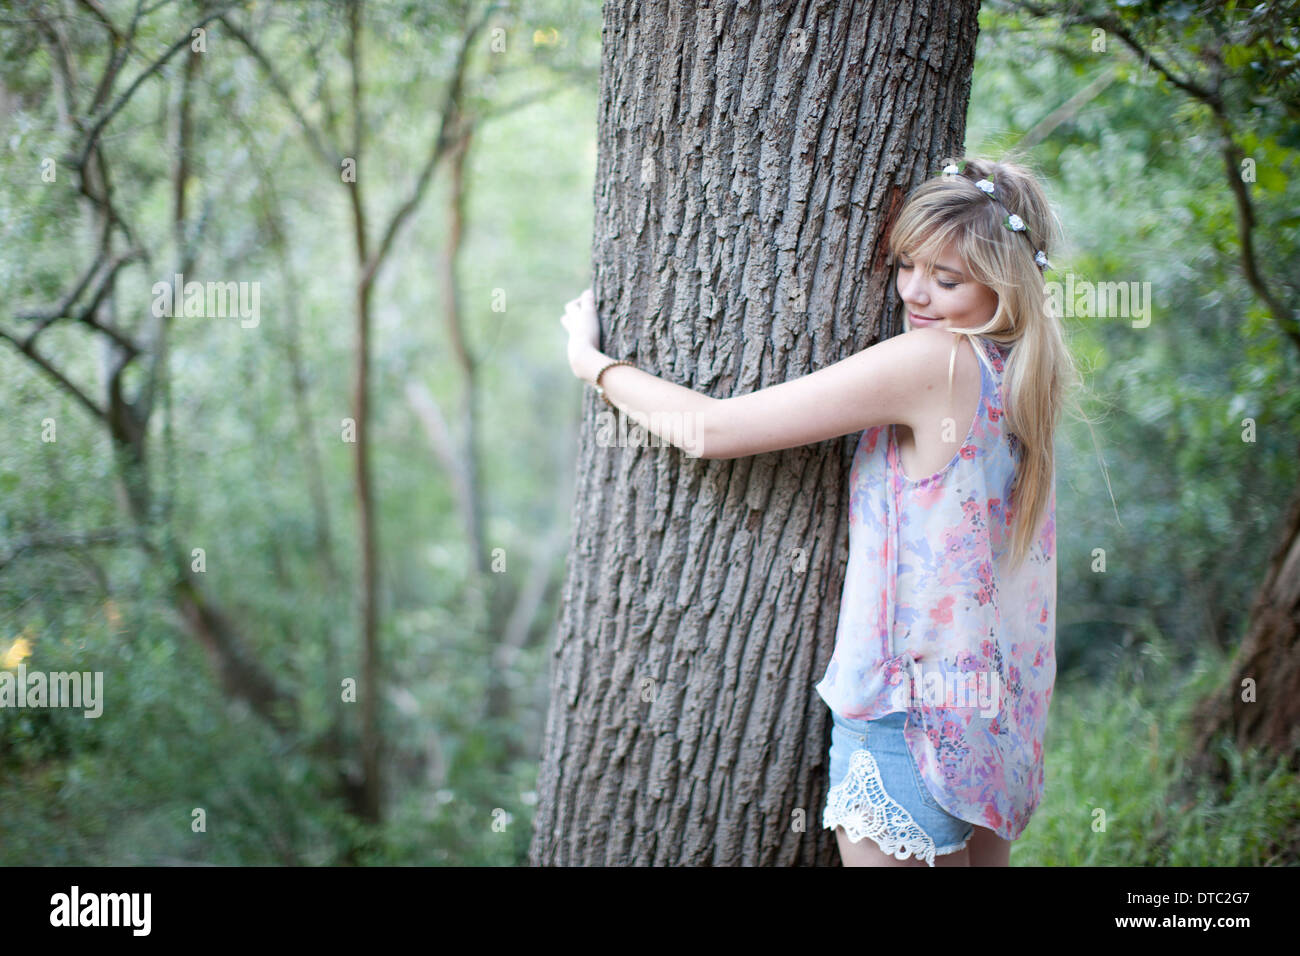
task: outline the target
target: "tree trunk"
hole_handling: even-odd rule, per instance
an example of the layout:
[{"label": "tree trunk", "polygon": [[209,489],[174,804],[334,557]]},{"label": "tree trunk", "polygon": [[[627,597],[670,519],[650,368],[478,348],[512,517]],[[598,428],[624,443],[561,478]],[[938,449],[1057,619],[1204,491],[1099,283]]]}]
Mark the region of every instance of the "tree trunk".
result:
[{"label": "tree trunk", "polygon": [[1226,781],[1230,769],[1214,743],[1222,735],[1228,735],[1239,753],[1256,746],[1271,759],[1284,755],[1293,770],[1300,770],[1300,488],[1296,488],[1282,523],[1280,535],[1250,614],[1246,635],[1238,650],[1231,671],[1231,677],[1223,691],[1203,701],[1193,717],[1195,739],[1189,771],[1193,776],[1208,774]]},{"label": "tree trunk", "polygon": [[[603,350],[669,380],[719,398],[764,388],[827,366],[896,331],[884,231],[908,192],[962,145],[977,29],[977,2],[751,4],[743,6],[610,0],[605,5],[595,198],[594,288],[606,335]],[[847,477],[856,436],[739,460],[694,460],[673,447],[600,447],[594,415],[606,406],[587,393],[575,493],[575,527],[552,673],[531,855],[533,865],[832,865],[839,857],[820,819],[828,783],[829,712],[814,690],[832,651],[847,552]]]}]

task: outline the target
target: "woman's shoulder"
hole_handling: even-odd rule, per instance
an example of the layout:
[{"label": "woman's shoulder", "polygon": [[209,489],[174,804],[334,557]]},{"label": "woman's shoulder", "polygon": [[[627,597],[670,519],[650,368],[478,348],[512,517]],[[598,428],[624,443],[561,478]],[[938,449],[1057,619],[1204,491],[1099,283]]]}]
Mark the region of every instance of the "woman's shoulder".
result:
[{"label": "woman's shoulder", "polygon": [[983,337],[965,331],[927,327],[914,329],[904,333],[915,346],[917,357],[927,360],[943,359],[946,364],[951,355],[959,355],[964,351],[971,351],[961,347],[962,339],[970,340],[972,349],[988,353],[990,346]]}]

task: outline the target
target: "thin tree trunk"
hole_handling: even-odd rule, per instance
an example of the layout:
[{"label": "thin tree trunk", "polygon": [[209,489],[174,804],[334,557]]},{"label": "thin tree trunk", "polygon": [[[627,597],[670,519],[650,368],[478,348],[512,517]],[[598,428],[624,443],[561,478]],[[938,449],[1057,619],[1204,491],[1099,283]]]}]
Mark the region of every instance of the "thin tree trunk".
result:
[{"label": "thin tree trunk", "polygon": [[460,454],[462,480],[457,487],[472,562],[477,571],[484,576],[490,572],[483,530],[483,498],[478,481],[477,391],[476,387],[477,365],[465,340],[457,270],[462,248],[466,202],[465,167],[473,134],[467,130],[454,140],[447,156],[449,178],[446,240],[439,260],[445,317],[451,353],[461,373],[461,406],[464,423]]},{"label": "thin tree trunk", "polygon": [[372,824],[380,821],[382,810],[382,795],[380,741],[378,725],[379,672],[377,539],[369,453],[369,371],[371,312],[371,286],[368,280],[362,279],[357,290],[356,309],[357,346],[354,394],[356,493],[358,512],[358,528],[361,547],[361,572],[362,670],[360,686],[362,719],[361,752],[363,775],[361,816]]},{"label": "thin tree trunk", "polygon": [[[363,171],[348,188],[353,225],[358,275],[355,296],[356,346],[353,406],[354,429],[355,485],[361,558],[361,582],[362,666],[360,686],[361,724],[360,752],[363,777],[360,790],[359,814],[366,822],[379,823],[383,813],[382,742],[378,725],[379,688],[381,663],[378,636],[378,550],[370,456],[369,381],[373,292],[376,269],[369,249],[367,220],[361,187]],[[365,122],[362,99],[361,53],[361,0],[352,0],[349,7],[349,57],[351,72],[352,140],[351,156],[361,170]]]},{"label": "thin tree trunk", "polygon": [[[610,0],[605,4],[595,200],[594,287],[608,354],[716,398],[745,393],[821,369],[895,331],[888,321],[893,300],[883,232],[907,193],[962,144],[977,29],[977,2],[751,4],[744,6]],[[577,467],[572,548],[554,657],[531,855],[532,864],[790,865],[834,863],[838,854],[820,819],[828,782],[829,712],[813,690],[831,655],[847,553],[847,476],[856,436],[734,461],[693,460],[674,447],[599,447],[594,430],[601,404],[588,392]]]}]

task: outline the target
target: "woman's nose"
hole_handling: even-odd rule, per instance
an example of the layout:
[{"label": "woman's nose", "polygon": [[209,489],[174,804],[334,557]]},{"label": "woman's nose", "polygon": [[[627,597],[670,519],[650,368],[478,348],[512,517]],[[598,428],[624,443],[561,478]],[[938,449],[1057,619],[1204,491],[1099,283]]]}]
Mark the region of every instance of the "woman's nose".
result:
[{"label": "woman's nose", "polygon": [[914,302],[923,305],[928,299],[924,290],[924,283],[913,269],[913,274],[904,279],[901,295],[905,301]]}]

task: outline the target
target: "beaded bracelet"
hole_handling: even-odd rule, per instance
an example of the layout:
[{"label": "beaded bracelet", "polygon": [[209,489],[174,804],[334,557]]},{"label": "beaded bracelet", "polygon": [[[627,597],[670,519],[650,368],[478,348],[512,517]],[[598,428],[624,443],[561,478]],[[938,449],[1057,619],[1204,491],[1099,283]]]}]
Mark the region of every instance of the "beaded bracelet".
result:
[{"label": "beaded bracelet", "polygon": [[594,387],[597,393],[605,402],[611,408],[616,408],[606,395],[604,389],[600,384],[600,379],[606,370],[617,365],[626,365],[635,367],[631,361],[625,360],[616,360],[608,363],[600,369],[594,379]]}]

